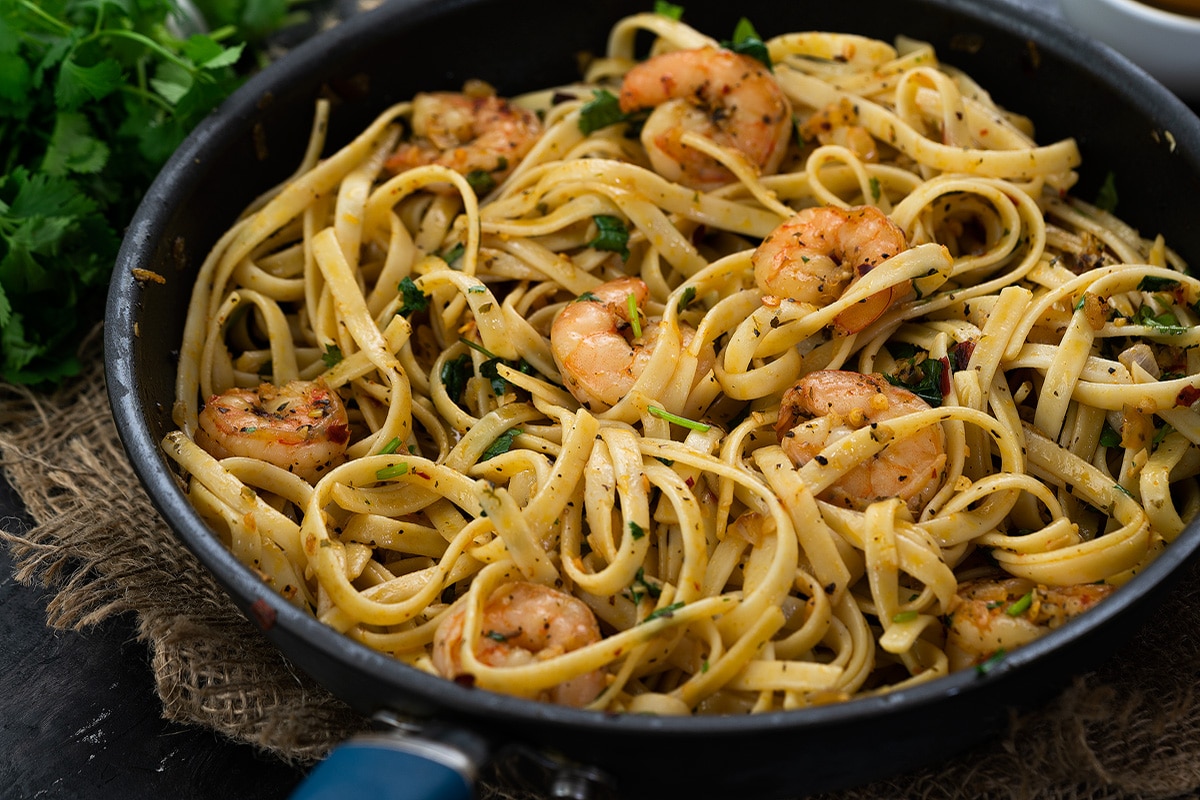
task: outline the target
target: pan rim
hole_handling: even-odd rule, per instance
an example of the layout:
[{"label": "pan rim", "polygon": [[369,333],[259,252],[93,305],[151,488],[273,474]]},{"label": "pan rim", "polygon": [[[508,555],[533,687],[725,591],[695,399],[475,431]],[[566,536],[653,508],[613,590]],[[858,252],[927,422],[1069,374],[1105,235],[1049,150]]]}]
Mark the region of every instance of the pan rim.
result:
[{"label": "pan rim", "polygon": [[[862,697],[827,706],[742,716],[671,717],[605,714],[555,706],[488,692],[475,691],[412,668],[349,639],[290,605],[267,587],[223,547],[187,501],[147,424],[148,412],[137,392],[134,327],[142,289],[129,270],[150,266],[143,262],[166,225],[169,197],[198,176],[189,167],[226,143],[237,126],[229,122],[251,117],[261,97],[316,69],[309,63],[336,43],[374,39],[396,26],[380,24],[383,15],[390,21],[405,15],[408,25],[474,2],[470,0],[394,0],[298,45],[290,54],[251,79],[217,111],[196,128],[159,174],[132,220],[117,259],[107,303],[104,347],[108,394],[119,434],[136,474],[166,523],[243,608],[250,602],[264,602],[274,616],[274,626],[305,641],[326,657],[367,669],[403,692],[427,698],[441,710],[462,718],[491,719],[619,733],[667,733],[682,737],[740,733],[764,729],[802,730],[846,723],[925,706],[950,696],[982,691],[1112,620],[1179,572],[1200,547],[1200,525],[1194,522],[1128,585],[1087,614],[1010,654],[986,676],[964,671],[885,694]],[[1183,156],[1200,172],[1200,120],[1177,98],[1117,52],[1083,36],[1053,15],[1001,0],[909,0],[914,4],[941,9],[1015,36],[1023,36],[1063,60],[1091,73],[1107,72],[1112,89],[1133,105],[1170,124]]]}]

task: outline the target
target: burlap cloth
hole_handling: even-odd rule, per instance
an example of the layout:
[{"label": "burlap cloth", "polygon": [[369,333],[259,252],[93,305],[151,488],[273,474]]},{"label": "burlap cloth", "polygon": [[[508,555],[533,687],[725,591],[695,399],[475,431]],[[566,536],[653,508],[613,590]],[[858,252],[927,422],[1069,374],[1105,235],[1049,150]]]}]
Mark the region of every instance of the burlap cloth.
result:
[{"label": "burlap cloth", "polygon": [[[52,395],[0,384],[0,462],[35,523],[32,530],[0,532],[12,551],[17,581],[52,587],[46,622],[54,628],[80,630],[117,614],[132,614],[151,659],[165,719],[205,727],[299,765],[311,764],[337,743],[364,727],[364,722],[334,697],[296,670],[263,638],[162,522],[138,484],[120,444],[109,412],[97,336],[87,346],[87,372]],[[1194,633],[1200,616],[1200,589],[1195,566],[1131,643],[1097,671],[1079,677],[1045,708],[1013,717],[1010,729],[993,742],[936,766],[825,797],[829,800],[869,798],[1176,798],[1200,796],[1200,642]],[[493,783],[490,775],[479,793],[484,796],[531,797],[530,793]]]}]

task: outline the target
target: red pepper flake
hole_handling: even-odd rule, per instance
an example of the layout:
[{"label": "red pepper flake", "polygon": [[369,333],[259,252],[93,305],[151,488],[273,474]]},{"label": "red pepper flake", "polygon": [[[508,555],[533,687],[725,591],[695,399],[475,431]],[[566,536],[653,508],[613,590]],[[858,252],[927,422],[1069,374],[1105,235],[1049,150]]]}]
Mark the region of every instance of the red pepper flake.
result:
[{"label": "red pepper flake", "polygon": [[939,359],[942,363],[943,368],[940,373],[939,378],[939,389],[942,396],[945,397],[949,394],[951,387],[951,367],[949,358],[944,356]]},{"label": "red pepper flake", "polygon": [[270,606],[264,598],[260,598],[251,603],[250,610],[253,619],[260,629],[264,631],[268,631],[273,628],[276,620],[276,612]]},{"label": "red pepper flake", "polygon": [[430,475],[419,470],[413,469],[410,473],[427,480],[431,479]]},{"label": "red pepper flake", "polygon": [[689,489],[694,487],[695,481],[694,476],[688,476],[685,482],[686,485]]},{"label": "red pepper flake", "polygon": [[1190,385],[1183,388],[1177,395],[1175,403],[1176,407],[1190,407],[1198,400],[1200,400],[1200,388]]}]

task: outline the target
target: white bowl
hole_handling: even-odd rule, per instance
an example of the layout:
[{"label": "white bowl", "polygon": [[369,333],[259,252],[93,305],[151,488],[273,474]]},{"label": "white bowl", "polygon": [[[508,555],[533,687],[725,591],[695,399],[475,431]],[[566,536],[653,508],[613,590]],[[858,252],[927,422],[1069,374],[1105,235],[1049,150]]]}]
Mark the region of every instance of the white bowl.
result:
[{"label": "white bowl", "polygon": [[1111,46],[1148,72],[1185,101],[1200,102],[1200,18],[1162,10],[1134,0],[1060,0],[1064,16],[1080,30]]}]

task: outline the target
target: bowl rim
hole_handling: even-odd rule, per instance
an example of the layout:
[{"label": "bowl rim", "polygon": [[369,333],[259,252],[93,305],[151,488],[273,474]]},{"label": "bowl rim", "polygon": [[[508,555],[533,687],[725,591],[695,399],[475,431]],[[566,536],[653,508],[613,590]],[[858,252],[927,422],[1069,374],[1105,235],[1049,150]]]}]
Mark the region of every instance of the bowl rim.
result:
[{"label": "bowl rim", "polygon": [[1200,33],[1200,17],[1195,17],[1144,3],[1139,0],[1059,0],[1065,13],[1093,14],[1097,6],[1106,6],[1123,14],[1151,24],[1159,28],[1186,34]]},{"label": "bowl rim", "polygon": [[[613,715],[544,704],[496,693],[476,691],[420,671],[350,639],[289,604],[231,555],[190,506],[146,422],[149,412],[138,396],[135,364],[136,316],[142,288],[129,269],[140,266],[165,228],[170,196],[183,184],[199,180],[190,163],[226,143],[233,134],[232,121],[251,117],[262,92],[284,85],[315,54],[349,42],[377,38],[383,16],[390,20],[403,16],[415,23],[453,8],[475,4],[468,0],[393,0],[307,40],[253,78],[194,130],[157,176],[131,222],[118,256],[108,297],[104,335],[108,394],[120,437],[138,477],[165,522],[240,605],[264,603],[273,618],[274,631],[285,630],[332,660],[367,670],[406,693],[428,699],[444,713],[477,720],[502,719],[508,724],[527,722],[614,734],[639,733],[704,736],[762,729],[801,730],[874,718],[902,709],[920,708],[953,696],[985,691],[1124,613],[1154,588],[1175,575],[1200,547],[1200,524],[1194,523],[1125,587],[1087,614],[1010,653],[986,675],[967,670],[916,685],[827,706],[740,716],[663,717],[633,714]],[[912,4],[944,10],[1014,36],[1024,37],[1084,72],[1106,72],[1114,90],[1134,106],[1178,124],[1190,157],[1200,173],[1200,123],[1184,103],[1121,55],[1084,36],[1055,15],[1007,0],[911,0]]]}]

